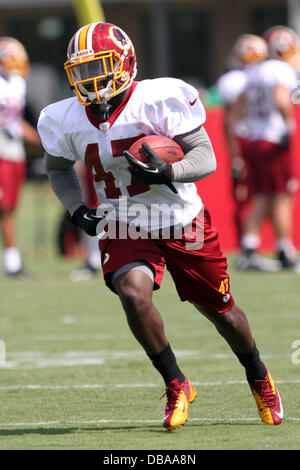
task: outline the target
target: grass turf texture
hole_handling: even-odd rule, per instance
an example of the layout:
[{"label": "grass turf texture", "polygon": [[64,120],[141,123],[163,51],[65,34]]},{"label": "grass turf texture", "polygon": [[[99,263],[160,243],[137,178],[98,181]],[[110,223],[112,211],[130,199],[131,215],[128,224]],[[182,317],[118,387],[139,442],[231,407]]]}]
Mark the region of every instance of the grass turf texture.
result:
[{"label": "grass turf texture", "polygon": [[77,260],[64,259],[57,256],[55,244],[57,221],[61,209],[47,186],[26,185],[18,215],[19,239],[26,266],[34,275],[31,280],[1,279],[0,339],[6,344],[6,364],[0,368],[0,394],[1,400],[0,449],[112,449],[180,450],[255,449],[269,450],[284,449],[299,449],[300,439],[298,399],[300,391],[299,371],[300,365],[292,362],[292,343],[300,338],[299,309],[300,297],[298,276],[288,272],[275,274],[253,273],[239,273],[234,269],[233,260],[229,258],[232,290],[237,302],[246,312],[258,347],[281,393],[285,415],[284,421],[280,427],[267,427],[260,420],[242,368],[223,339],[217,334],[213,326],[189,304],[180,302],[167,271],[160,291],[154,294],[154,302],[163,315],[167,335],[183,371],[196,386],[198,397],[189,409],[189,421],[185,426],[173,432],[165,431],[161,422],[165,403],[163,383],[129,330],[118,299],[105,286],[101,275],[91,281],[76,283],[69,281],[69,272],[81,263]]}]

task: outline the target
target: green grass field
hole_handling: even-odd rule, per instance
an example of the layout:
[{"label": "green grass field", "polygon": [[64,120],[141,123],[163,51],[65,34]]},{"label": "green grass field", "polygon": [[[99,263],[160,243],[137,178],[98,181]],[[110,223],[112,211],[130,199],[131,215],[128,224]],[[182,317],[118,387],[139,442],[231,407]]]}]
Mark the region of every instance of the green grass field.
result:
[{"label": "green grass field", "polygon": [[299,276],[288,272],[276,274],[239,273],[230,267],[232,290],[237,302],[247,313],[258,347],[280,390],[284,406],[285,420],[280,427],[268,427],[260,421],[243,370],[225,342],[215,331],[214,327],[190,305],[179,301],[169,276],[165,275],[161,290],[154,294],[154,302],[163,315],[168,338],[177,355],[180,366],[197,388],[198,397],[190,407],[188,424],[173,433],[163,429],[161,421],[165,403],[163,383],[129,330],[118,299],[105,286],[101,275],[91,281],[76,283],[69,281],[69,272],[81,262],[57,257],[55,244],[57,217],[61,209],[48,187],[27,185],[18,214],[19,238],[26,266],[35,276],[30,280],[9,280],[1,277],[0,339],[6,344],[6,361],[0,370],[0,395],[1,399],[0,428],[0,449],[41,449],[155,450],[188,450],[249,449],[270,450],[300,448],[300,411],[299,407],[300,385],[300,369],[297,352],[292,346],[294,341],[300,340],[299,306],[300,302]]}]

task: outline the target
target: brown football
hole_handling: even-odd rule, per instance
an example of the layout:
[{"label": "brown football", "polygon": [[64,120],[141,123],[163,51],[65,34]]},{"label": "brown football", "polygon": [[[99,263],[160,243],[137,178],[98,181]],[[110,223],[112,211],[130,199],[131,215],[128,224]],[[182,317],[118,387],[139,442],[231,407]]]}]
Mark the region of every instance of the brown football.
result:
[{"label": "brown football", "polygon": [[165,136],[153,135],[149,135],[141,138],[134,142],[129,149],[129,153],[135,157],[136,159],[145,163],[148,161],[147,157],[142,148],[142,143],[147,143],[152,150],[163,160],[168,163],[173,163],[181,160],[184,156],[183,150],[181,148],[175,141]]}]

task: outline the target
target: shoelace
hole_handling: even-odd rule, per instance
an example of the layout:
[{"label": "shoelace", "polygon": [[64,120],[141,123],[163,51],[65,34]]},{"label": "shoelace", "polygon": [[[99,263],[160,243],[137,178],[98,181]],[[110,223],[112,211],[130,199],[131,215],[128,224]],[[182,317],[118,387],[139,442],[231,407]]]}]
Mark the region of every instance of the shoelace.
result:
[{"label": "shoelace", "polygon": [[270,381],[265,380],[262,384],[258,391],[259,394],[264,401],[268,406],[272,406],[276,404],[276,394],[273,394],[272,388],[270,383],[268,382]]},{"label": "shoelace", "polygon": [[180,387],[168,388],[170,387],[168,387],[165,392],[160,399],[161,399],[166,396],[167,396],[167,400],[166,409],[168,411],[172,410],[176,407],[177,401],[179,397],[180,391],[181,391]]}]

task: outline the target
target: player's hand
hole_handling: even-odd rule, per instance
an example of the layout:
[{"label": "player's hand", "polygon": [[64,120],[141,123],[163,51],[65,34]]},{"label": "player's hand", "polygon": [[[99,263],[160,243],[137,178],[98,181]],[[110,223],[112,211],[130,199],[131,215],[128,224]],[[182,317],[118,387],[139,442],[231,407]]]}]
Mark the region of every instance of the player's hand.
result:
[{"label": "player's hand", "polygon": [[282,146],[286,148],[289,148],[290,144],[290,135],[287,133],[283,135],[280,140],[279,144]]},{"label": "player's hand", "polygon": [[97,210],[99,213],[99,209],[91,209],[83,205],[74,212],[73,216],[69,216],[69,218],[73,223],[84,231],[91,236],[96,236],[101,230],[97,229],[99,222],[105,220],[106,216],[108,212],[107,211],[102,215],[97,215]]},{"label": "player's hand", "polygon": [[142,148],[144,152],[148,159],[147,163],[143,163],[138,160],[132,155],[128,151],[124,151],[124,155],[131,166],[128,169],[132,176],[140,180],[149,185],[154,184],[164,184],[168,186],[174,193],[177,193],[177,189],[173,186],[171,177],[172,175],[172,165],[164,161],[156,155],[156,153],[151,149],[147,143],[143,143]]},{"label": "player's hand", "polygon": [[244,160],[240,157],[234,157],[232,160],[231,164],[231,168],[232,176],[233,180],[238,182],[244,180],[246,177],[246,170]]},{"label": "player's hand", "polygon": [[279,144],[280,145],[288,149],[290,147],[291,141],[292,138],[296,130],[296,124],[294,118],[287,118],[285,122],[286,126],[286,131],[281,137]]}]

